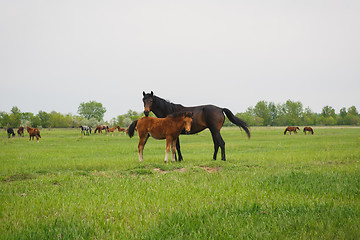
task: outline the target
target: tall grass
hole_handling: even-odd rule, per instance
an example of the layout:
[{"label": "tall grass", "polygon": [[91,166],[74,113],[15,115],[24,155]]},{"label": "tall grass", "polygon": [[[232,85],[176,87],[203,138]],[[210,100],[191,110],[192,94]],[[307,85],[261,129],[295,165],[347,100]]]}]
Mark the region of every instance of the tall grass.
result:
[{"label": "tall grass", "polygon": [[360,170],[360,128],[317,128],[313,136],[300,134],[283,136],[283,128],[265,128],[252,128],[252,138],[248,141],[244,132],[236,128],[223,128],[222,134],[226,144],[227,161],[212,161],[213,145],[209,130],[192,136],[180,136],[184,162],[164,164],[165,142],[149,139],[144,151],[144,163],[138,163],[137,148],[138,138],[130,139],[126,136],[81,136],[79,130],[69,129],[42,130],[40,143],[29,142],[27,138],[8,139],[3,131],[0,138],[0,239],[7,239],[175,239],[283,239],[360,239]]}]

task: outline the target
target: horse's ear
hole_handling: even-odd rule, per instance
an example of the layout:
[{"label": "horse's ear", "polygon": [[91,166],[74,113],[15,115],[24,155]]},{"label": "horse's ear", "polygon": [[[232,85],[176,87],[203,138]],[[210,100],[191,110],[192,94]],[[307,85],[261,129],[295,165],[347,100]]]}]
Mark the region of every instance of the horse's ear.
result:
[{"label": "horse's ear", "polygon": [[153,91],[151,91],[151,96],[153,96]]},{"label": "horse's ear", "polygon": [[143,96],[145,96],[145,92],[143,90]]}]

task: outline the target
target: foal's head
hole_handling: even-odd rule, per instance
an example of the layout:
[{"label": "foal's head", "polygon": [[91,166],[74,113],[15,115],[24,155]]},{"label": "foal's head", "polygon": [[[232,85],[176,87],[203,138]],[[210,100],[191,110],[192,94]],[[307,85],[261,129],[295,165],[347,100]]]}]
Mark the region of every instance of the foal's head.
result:
[{"label": "foal's head", "polygon": [[185,116],[184,119],[185,125],[184,129],[185,127],[185,132],[186,134],[190,134],[192,122],[193,114],[191,113],[187,113],[183,116]]},{"label": "foal's head", "polygon": [[147,95],[144,91],[143,94],[144,109],[144,113],[146,117],[150,115],[149,114],[151,110],[153,102],[153,91],[150,92],[152,93],[147,93]]}]

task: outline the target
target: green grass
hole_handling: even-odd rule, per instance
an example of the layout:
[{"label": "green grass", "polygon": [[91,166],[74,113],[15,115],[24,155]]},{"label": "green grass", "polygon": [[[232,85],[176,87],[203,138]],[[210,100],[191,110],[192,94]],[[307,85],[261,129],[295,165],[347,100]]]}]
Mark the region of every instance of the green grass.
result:
[{"label": "green grass", "polygon": [[144,162],[139,163],[137,151],[138,137],[130,138],[126,136],[81,136],[79,129],[42,129],[40,142],[29,142],[27,137],[23,138],[8,139],[4,131],[0,131],[0,239],[215,239],[360,239],[360,233],[360,128],[315,128],[315,135],[283,135],[283,128],[254,128],[250,129],[253,137],[249,141],[244,132],[236,128],[223,128],[222,135],[226,143],[227,161],[212,161],[213,145],[209,131],[190,136],[181,136],[181,144],[184,162],[164,164],[165,142],[149,139],[144,151]]}]

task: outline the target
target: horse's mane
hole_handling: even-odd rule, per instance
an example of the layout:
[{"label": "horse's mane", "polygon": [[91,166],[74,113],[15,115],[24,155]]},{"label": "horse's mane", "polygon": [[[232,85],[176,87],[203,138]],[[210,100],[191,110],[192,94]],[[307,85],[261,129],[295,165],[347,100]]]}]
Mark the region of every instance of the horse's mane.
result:
[{"label": "horse's mane", "polygon": [[171,114],[167,115],[167,117],[176,118],[185,116],[186,117],[191,117],[192,119],[193,114],[191,112],[183,111],[177,111],[179,112],[175,112]]},{"label": "horse's mane", "polygon": [[157,95],[153,95],[153,108],[156,106],[156,108],[157,109],[152,109],[153,111],[155,110],[156,112],[153,113],[156,115],[157,115],[157,110],[159,110],[166,115],[162,117],[164,117],[169,114],[177,111],[184,107],[180,104],[176,104],[161,98],[156,96]]}]

